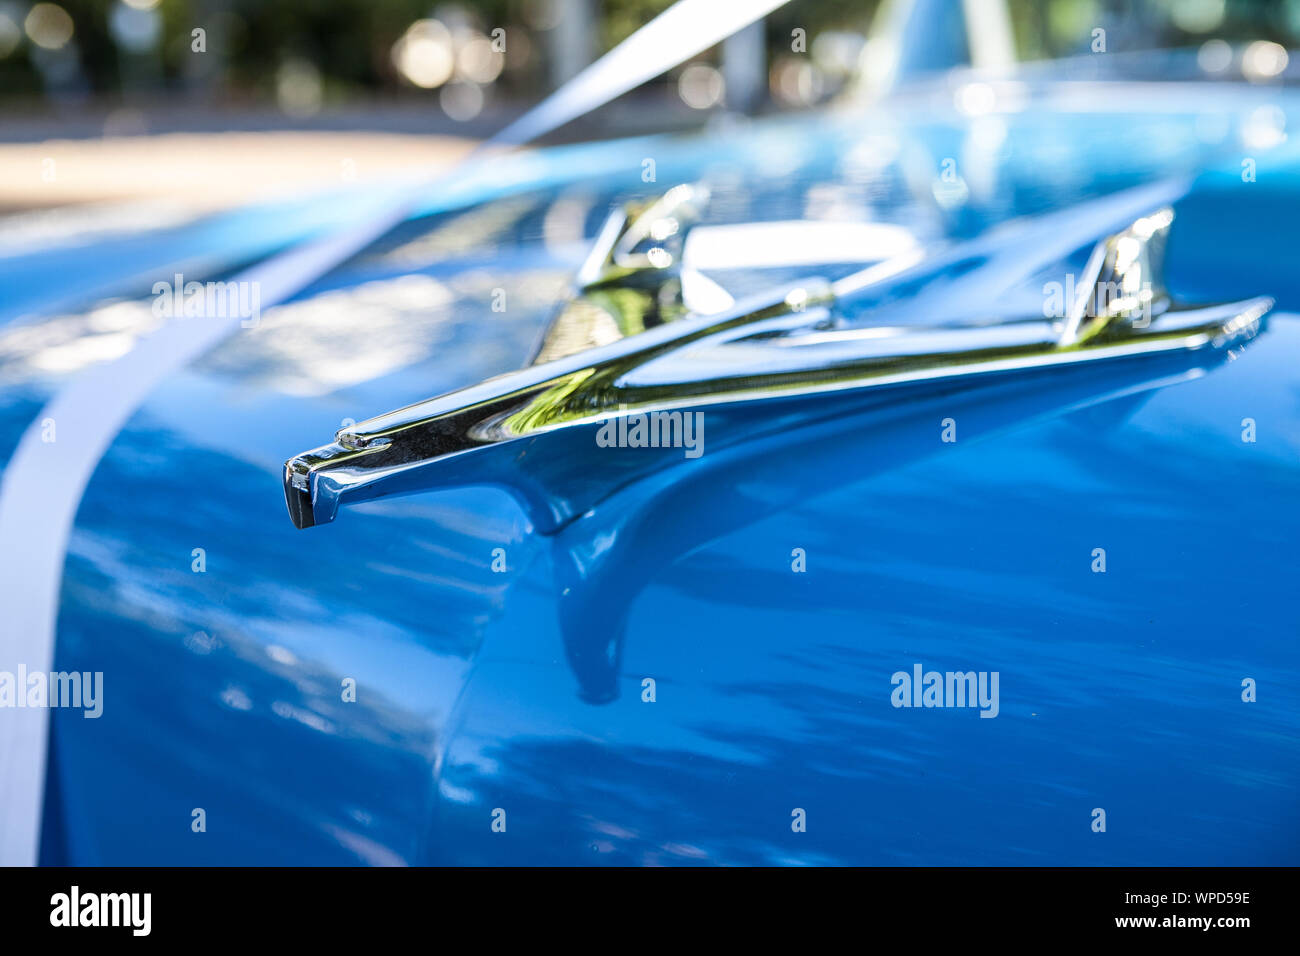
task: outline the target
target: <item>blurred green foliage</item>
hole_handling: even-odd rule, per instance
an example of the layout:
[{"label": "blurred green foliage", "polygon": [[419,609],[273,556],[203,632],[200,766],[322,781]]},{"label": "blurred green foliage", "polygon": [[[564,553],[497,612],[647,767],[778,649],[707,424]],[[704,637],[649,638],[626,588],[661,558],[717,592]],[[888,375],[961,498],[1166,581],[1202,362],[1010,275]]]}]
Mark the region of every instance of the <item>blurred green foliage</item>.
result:
[{"label": "blurred green foliage", "polygon": [[[371,96],[418,95],[393,66],[392,46],[414,21],[433,16],[454,29],[458,23],[487,32],[498,26],[523,39],[526,55],[511,56],[497,86],[502,92],[533,100],[553,75],[546,62],[554,47],[543,26],[557,21],[546,7],[557,0],[47,0],[68,13],[75,28],[71,41],[58,50],[40,49],[22,30],[34,0],[0,0],[0,101],[101,98],[163,98],[180,93],[200,93],[238,104],[274,98],[278,73],[286,63],[304,64],[318,77],[325,101]],[[1210,35],[1239,39],[1271,39],[1293,48],[1300,33],[1300,0],[1007,0],[1021,60],[1084,54],[1091,31],[1100,23],[1122,25],[1111,34],[1109,50],[1200,44]],[[880,0],[793,0],[767,17],[766,34],[771,57],[789,54],[792,30],[804,29],[809,44],[824,30],[866,31]],[[671,5],[672,0],[591,0],[598,11],[591,46],[595,52],[610,48]],[[127,50],[112,28],[128,5],[155,9],[141,14],[161,27],[159,38],[135,53]],[[198,27],[207,30],[208,49],[202,60],[191,48],[191,32]],[[561,16],[555,30],[574,30],[573,21]],[[948,0],[955,10],[962,0]]]},{"label": "blurred green foliage", "polygon": [[[0,0],[0,98],[38,98],[44,93],[116,97],[119,93],[164,95],[204,86],[236,101],[273,96],[276,72],[287,60],[306,61],[319,70],[327,97],[408,90],[390,61],[393,44],[414,20],[432,16],[448,24],[469,23],[486,32],[499,25],[526,35],[530,54],[525,62],[513,62],[500,81],[504,89],[532,93],[546,76],[547,38],[537,25],[547,22],[546,0],[160,0],[153,9],[161,19],[161,40],[143,52],[130,52],[116,41],[110,23],[122,0],[51,0],[69,13],[76,30],[70,43],[59,51],[40,50],[27,36],[6,52],[3,40],[4,16],[21,29],[32,0]],[[795,0],[768,18],[769,45],[788,50],[790,30],[802,26],[810,36],[829,27],[864,30],[878,0]],[[672,0],[596,0],[595,50],[609,49],[671,5]],[[191,34],[196,27],[206,30],[207,55],[215,61],[209,72],[194,63]]]}]

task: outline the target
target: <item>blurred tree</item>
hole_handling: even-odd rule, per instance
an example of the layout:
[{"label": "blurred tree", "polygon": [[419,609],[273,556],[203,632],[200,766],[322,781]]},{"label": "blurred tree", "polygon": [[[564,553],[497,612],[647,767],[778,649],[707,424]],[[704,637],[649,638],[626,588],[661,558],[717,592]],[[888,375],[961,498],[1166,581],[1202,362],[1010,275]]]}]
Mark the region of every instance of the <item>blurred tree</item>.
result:
[{"label": "blurred tree", "polygon": [[[415,21],[434,16],[447,24],[472,23],[485,32],[503,26],[517,38],[500,77],[492,81],[505,95],[532,100],[547,84],[572,73],[583,61],[612,47],[672,4],[668,0],[196,0],[0,0],[0,103],[41,102],[43,97],[85,94],[114,99],[124,94],[165,96],[199,93],[237,103],[273,101],[289,85],[315,84],[325,101],[374,96],[428,96],[405,80],[393,62],[393,46]],[[1250,0],[1007,0],[1015,27],[1018,53],[1024,59],[1080,53],[1094,26],[1114,27],[1107,49],[1195,45],[1213,35],[1235,40],[1269,39],[1294,47],[1300,30],[1300,0],[1267,4]],[[768,16],[762,29],[772,67],[805,68],[790,58],[813,54],[814,39],[828,31],[849,37],[865,32],[880,0],[794,0]],[[42,46],[31,34],[28,22],[36,5],[70,19],[74,30],[64,43]],[[192,31],[205,30],[206,51],[193,51]],[[590,41],[584,39],[583,10],[594,14]],[[795,31],[800,31],[807,49],[792,49]],[[701,57],[718,63],[719,53],[713,50]]]}]

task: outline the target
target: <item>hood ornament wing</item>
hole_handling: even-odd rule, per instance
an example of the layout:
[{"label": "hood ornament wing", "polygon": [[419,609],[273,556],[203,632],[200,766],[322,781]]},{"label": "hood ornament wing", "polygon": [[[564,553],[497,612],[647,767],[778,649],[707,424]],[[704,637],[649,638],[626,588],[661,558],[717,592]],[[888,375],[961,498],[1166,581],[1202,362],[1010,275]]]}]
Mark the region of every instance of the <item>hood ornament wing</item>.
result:
[{"label": "hood ornament wing", "polygon": [[1221,349],[1248,341],[1259,331],[1273,301],[1263,297],[1227,304],[1187,307],[1172,303],[1161,278],[1163,248],[1174,214],[1161,207],[1096,244],[1066,315],[974,324],[854,325],[842,318],[853,298],[894,285],[904,289],[926,281],[931,264],[875,267],[837,282],[808,281],[701,315],[679,307],[669,321],[630,323],[611,315],[602,343],[583,349],[590,321],[573,309],[594,308],[591,292],[622,281],[657,296],[683,269],[669,241],[679,237],[703,195],[691,187],[679,187],[638,215],[612,217],[579,276],[579,287],[546,334],[534,365],[357,424],[337,432],[334,442],[292,457],[284,467],[284,493],[291,518],[299,529],[330,522],[342,503],[463,484],[502,484],[519,495],[539,532],[551,534],[621,486],[684,456],[639,450],[592,458],[599,430],[612,419],[711,408],[725,427],[712,446],[831,417],[882,390],[1050,367]]},{"label": "hood ornament wing", "polygon": [[591,349],[681,318],[690,313],[714,313],[735,304],[728,294],[684,262],[685,235],[700,217],[710,197],[706,186],[684,183],[669,190],[658,199],[645,204],[631,203],[614,209],[606,219],[576,276],[574,292],[560,307],[545,332],[529,364],[539,364]]}]

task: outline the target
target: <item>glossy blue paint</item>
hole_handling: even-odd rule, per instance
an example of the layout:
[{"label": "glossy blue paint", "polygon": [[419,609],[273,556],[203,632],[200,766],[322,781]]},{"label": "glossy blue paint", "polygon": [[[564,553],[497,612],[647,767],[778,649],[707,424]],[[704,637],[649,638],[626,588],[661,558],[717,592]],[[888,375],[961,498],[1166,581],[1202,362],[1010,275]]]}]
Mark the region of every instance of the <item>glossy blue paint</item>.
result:
[{"label": "glossy blue paint", "polygon": [[109,239],[71,239],[19,250],[10,256],[0,256],[0,324],[48,315],[57,310],[74,310],[98,298],[147,296],[154,282],[179,272],[191,280],[228,274],[249,263],[370,214],[392,199],[382,190],[350,190],[302,199],[279,202],[215,213],[167,229],[127,230]]},{"label": "glossy blue paint", "polygon": [[[1241,135],[1265,93],[1220,88],[1175,111],[1142,86],[1092,112],[1065,113],[1045,86],[1023,112],[976,119],[916,108],[762,125],[720,140],[638,141],[522,157],[448,187],[420,216],[158,389],[105,455],[80,507],[65,574],[56,667],[105,671],[105,714],[99,721],[56,710],[42,858],[47,863],[690,863],[1157,864],[1296,863],[1299,706],[1293,607],[1300,467],[1300,282],[1295,273],[1300,177],[1293,143],[1260,153],[1257,182],[1240,181]],[[815,404],[786,407],[791,424],[760,443],[708,453],[624,490],[557,535],[539,536],[504,491],[473,487],[356,506],[327,527],[295,532],[282,511],[280,462],[356,420],[520,365],[582,249],[542,242],[544,216],[557,196],[585,201],[588,236],[611,201],[702,175],[714,178],[718,222],[839,213],[905,225],[932,247],[1157,178],[1197,177],[1177,209],[1168,273],[1174,293],[1191,301],[1273,294],[1280,302],[1265,334],[1232,360],[1192,364],[1163,360],[1000,379],[957,390],[905,390],[867,400],[851,416],[817,423]],[[892,708],[890,675],[918,662],[928,669],[1000,672],[1000,713]],[[18,372],[2,396],[6,434],[16,434],[59,378]],[[946,156],[958,157],[968,197],[950,203],[908,187],[909,174],[929,184]],[[451,254],[440,240],[464,233],[461,209],[489,212],[501,225]],[[658,184],[640,180],[645,155],[657,158]],[[956,419],[958,442],[940,442],[940,420]],[[192,808],[205,808],[209,832],[191,833]],[[1090,831],[1094,807],[1107,809],[1107,833]],[[1240,701],[1245,677],[1258,682],[1258,703]],[[1107,549],[1106,574],[1089,570],[1096,547]],[[510,309],[491,311],[492,289],[505,288]],[[807,833],[790,831],[794,808],[807,811]],[[207,572],[191,571],[192,548],[205,548]],[[1258,442],[1240,440],[1245,417],[1257,421]],[[793,549],[805,549],[807,572],[791,571]],[[357,702],[342,701],[343,679],[356,679]],[[491,831],[495,808],[505,810],[506,833]],[[643,679],[656,681],[655,702],[642,702]],[[708,425],[725,434],[725,408]]]}]

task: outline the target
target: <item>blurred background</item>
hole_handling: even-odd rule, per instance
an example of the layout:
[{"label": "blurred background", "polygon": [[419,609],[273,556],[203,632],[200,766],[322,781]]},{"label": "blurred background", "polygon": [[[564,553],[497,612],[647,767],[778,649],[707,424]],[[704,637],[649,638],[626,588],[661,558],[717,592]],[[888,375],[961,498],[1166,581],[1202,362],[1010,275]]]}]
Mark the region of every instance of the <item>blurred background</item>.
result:
[{"label": "blurred background", "polygon": [[[282,0],[0,0],[0,213],[109,200],[164,199],[194,212],[335,183],[374,179],[449,161],[515,117],[670,5],[671,0]],[[809,108],[846,92],[869,57],[868,32],[881,0],[795,0],[755,25],[558,133],[558,139],[600,138],[701,126],[741,114]],[[1005,0],[1017,62],[1088,55],[1091,24],[1109,28],[1110,53],[1202,46],[1211,67],[1225,39],[1260,45],[1254,58],[1225,54],[1250,79],[1252,61],[1266,80],[1287,70],[1285,51],[1300,37],[1300,0],[1150,0],[1140,3],[1099,0]],[[944,46],[945,9],[964,0],[931,0],[936,47]]]}]

